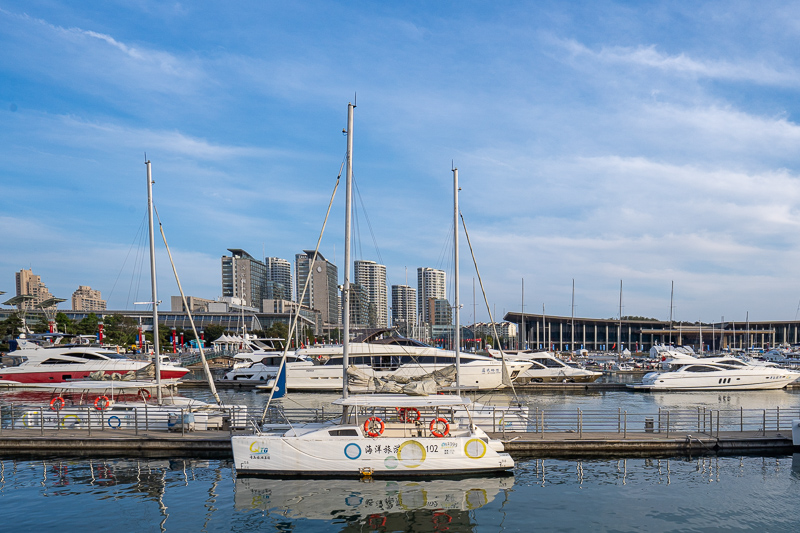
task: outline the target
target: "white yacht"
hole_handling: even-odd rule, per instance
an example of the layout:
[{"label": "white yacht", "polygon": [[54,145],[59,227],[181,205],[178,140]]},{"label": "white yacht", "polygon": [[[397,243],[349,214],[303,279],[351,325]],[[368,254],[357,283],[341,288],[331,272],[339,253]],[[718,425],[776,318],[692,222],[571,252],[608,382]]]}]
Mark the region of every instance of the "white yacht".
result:
[{"label": "white yacht", "polygon": [[[362,342],[350,342],[349,363],[364,375],[376,378],[409,378],[418,377],[455,365],[456,352],[432,347],[415,340],[401,337],[375,338],[386,331],[381,330],[364,337]],[[343,385],[342,345],[320,345],[300,349],[287,355],[287,390],[341,390]],[[504,387],[501,360],[481,355],[460,353],[461,386],[473,390],[492,390]],[[236,368],[225,374],[223,379],[266,382],[276,377],[281,356],[276,352],[248,366]],[[513,381],[534,363],[527,361],[505,361],[509,379]],[[351,383],[350,390],[354,392],[369,392],[368,388],[356,386]]]},{"label": "white yacht", "polygon": [[[558,358],[547,352],[522,351],[518,352],[505,353],[507,365],[516,362],[530,362],[532,366],[519,374],[515,382],[520,384],[537,383],[593,382],[602,376],[602,372],[597,372],[570,365]],[[489,353],[495,358],[499,358],[501,354],[498,350],[489,349]]]},{"label": "white yacht", "polygon": [[[17,340],[18,349],[11,352],[7,356],[20,360],[19,365],[0,368],[0,380],[8,380],[24,383],[58,383],[86,379],[93,373],[118,374],[122,375],[144,371],[147,366],[153,363],[149,360],[130,359],[116,350],[97,345],[81,344],[57,344],[45,347],[35,344],[22,337]],[[184,376],[189,370],[171,363],[167,357],[162,355],[160,369],[161,378],[165,380],[176,380]]]},{"label": "white yacht", "polygon": [[785,369],[769,364],[754,365],[733,357],[696,358],[685,355],[681,357],[665,361],[663,365],[668,365],[670,369],[659,372],[650,372],[643,377],[642,383],[627,385],[631,388],[642,390],[766,390],[783,388],[800,377],[800,372]]}]

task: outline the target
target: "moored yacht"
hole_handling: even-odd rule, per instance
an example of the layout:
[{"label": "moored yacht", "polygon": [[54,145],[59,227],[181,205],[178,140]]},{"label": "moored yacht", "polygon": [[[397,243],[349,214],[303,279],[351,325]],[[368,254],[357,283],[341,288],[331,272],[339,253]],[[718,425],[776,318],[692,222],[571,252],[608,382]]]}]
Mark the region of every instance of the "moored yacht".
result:
[{"label": "moored yacht", "polygon": [[733,357],[696,358],[686,355],[682,357],[665,361],[664,365],[669,365],[670,370],[648,373],[643,378],[642,383],[627,385],[631,388],[642,390],[766,390],[783,388],[800,377],[800,372],[785,369],[772,365],[764,364],[754,365]]},{"label": "moored yacht", "polygon": [[[507,365],[517,362],[530,362],[531,366],[519,374],[515,382],[521,384],[536,383],[593,382],[602,376],[602,372],[597,372],[570,365],[558,358],[547,352],[519,351],[521,352],[506,352],[505,356]],[[490,349],[489,354],[498,359],[501,355],[499,351]]]},{"label": "moored yacht", "polygon": [[[106,347],[84,344],[69,344],[44,347],[19,339],[19,349],[9,353],[9,357],[20,360],[19,365],[0,368],[0,380],[9,380],[25,383],[58,383],[89,378],[92,373],[99,372],[106,374],[124,374],[140,372],[152,363],[147,360],[135,360]],[[188,373],[188,369],[175,365],[162,355],[160,363],[160,375],[163,380],[176,380]]]}]

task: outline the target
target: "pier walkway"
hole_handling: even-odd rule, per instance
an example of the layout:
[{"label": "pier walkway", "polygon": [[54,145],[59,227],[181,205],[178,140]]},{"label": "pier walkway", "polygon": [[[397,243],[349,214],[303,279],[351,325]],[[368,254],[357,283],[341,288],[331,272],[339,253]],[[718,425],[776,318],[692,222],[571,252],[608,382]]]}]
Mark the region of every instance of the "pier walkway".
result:
[{"label": "pier walkway", "polygon": [[[504,442],[506,450],[513,455],[557,458],[578,457],[701,455],[710,454],[789,453],[793,450],[791,432],[725,431],[714,435],[683,432],[667,435],[663,433],[629,432],[623,435],[616,432],[588,432],[494,433],[489,435]],[[165,456],[218,454],[224,456],[231,456],[231,435],[247,433],[240,431],[214,430],[180,433],[157,431],[135,433],[127,429],[96,431],[90,436],[85,431],[26,429],[0,432],[0,454],[97,455],[117,454],[122,455]]]}]

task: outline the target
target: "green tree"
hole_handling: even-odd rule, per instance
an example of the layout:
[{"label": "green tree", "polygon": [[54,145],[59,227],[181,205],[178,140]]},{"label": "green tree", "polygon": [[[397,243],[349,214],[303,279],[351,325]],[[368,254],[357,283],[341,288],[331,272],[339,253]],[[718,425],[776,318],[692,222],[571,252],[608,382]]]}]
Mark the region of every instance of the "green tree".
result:
[{"label": "green tree", "polygon": [[206,342],[212,342],[222,336],[225,331],[225,327],[220,325],[212,324],[204,326],[204,338]]},{"label": "green tree", "polygon": [[0,322],[0,351],[6,352],[10,349],[9,345],[9,341],[17,337],[22,330],[23,324],[21,316],[19,312],[16,312],[11,314],[8,318]]},{"label": "green tree", "polygon": [[73,320],[69,319],[66,314],[62,312],[58,312],[55,319],[58,330],[63,333],[72,334],[77,334],[77,327]]},{"label": "green tree", "polygon": [[77,325],[77,333],[83,335],[90,335],[98,333],[98,324],[100,321],[98,317],[94,313],[90,313],[90,314],[81,320]]}]

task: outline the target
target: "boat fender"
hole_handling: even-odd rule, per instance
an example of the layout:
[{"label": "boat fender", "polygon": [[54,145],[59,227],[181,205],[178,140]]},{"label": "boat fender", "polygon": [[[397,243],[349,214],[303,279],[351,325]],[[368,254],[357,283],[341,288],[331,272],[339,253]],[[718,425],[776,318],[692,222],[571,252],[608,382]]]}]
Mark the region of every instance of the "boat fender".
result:
[{"label": "boat fender", "polygon": [[[446,419],[440,417],[432,420],[430,424],[430,428],[431,434],[436,437],[441,438],[449,434],[450,426]],[[441,431],[438,431],[437,426],[438,428],[439,423],[443,424],[445,430]]]},{"label": "boat fender", "polygon": [[384,433],[385,425],[383,421],[380,417],[374,416],[367,419],[364,424],[364,430],[369,436],[373,437],[377,437]]},{"label": "boat fender", "polygon": [[52,410],[59,411],[63,408],[65,404],[65,400],[61,397],[60,396],[53,398],[50,402],[50,409]]},{"label": "boat fender", "polygon": [[104,395],[96,398],[94,404],[95,409],[102,411],[108,408],[110,401],[107,396]]},{"label": "boat fender", "polygon": [[420,411],[416,408],[410,407],[412,408],[395,408],[398,412],[400,419],[405,422],[415,422],[419,421],[421,416]]},{"label": "boat fender", "polygon": [[151,397],[151,393],[146,389],[142,388],[138,390],[139,397],[140,395],[145,401],[150,399]]}]

